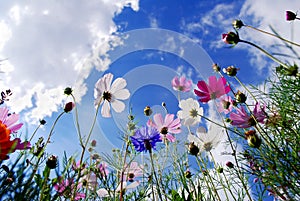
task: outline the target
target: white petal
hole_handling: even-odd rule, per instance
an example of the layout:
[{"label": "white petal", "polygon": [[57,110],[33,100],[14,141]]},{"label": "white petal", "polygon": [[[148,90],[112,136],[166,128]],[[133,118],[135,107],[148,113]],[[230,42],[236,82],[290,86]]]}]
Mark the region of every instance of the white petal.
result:
[{"label": "white petal", "polygon": [[118,100],[115,100],[111,102],[112,107],[115,112],[119,113],[123,111],[124,111],[125,107],[125,104],[122,102]]},{"label": "white petal", "polygon": [[127,83],[125,79],[121,78],[117,78],[112,84],[111,89],[110,87],[110,92],[113,94],[117,91],[122,89],[126,87]]},{"label": "white petal", "polygon": [[98,190],[97,189],[97,193],[99,197],[108,197],[109,195],[108,191],[106,189],[102,188]]},{"label": "white petal", "polygon": [[101,114],[102,116],[107,118],[110,117],[111,117],[110,110],[110,105],[108,101],[104,101],[103,105],[101,109]]},{"label": "white petal", "polygon": [[113,94],[113,98],[115,99],[124,100],[128,99],[130,97],[130,93],[128,89],[123,89],[119,90],[114,93],[111,94]]}]

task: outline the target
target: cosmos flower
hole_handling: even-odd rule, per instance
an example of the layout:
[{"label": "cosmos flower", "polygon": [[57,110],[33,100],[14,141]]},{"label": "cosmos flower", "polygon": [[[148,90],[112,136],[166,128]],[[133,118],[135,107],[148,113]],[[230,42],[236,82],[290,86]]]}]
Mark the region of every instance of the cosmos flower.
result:
[{"label": "cosmos flower", "polygon": [[130,137],[133,144],[136,150],[140,152],[149,150],[147,151],[151,152],[152,148],[155,149],[156,145],[157,142],[161,142],[160,133],[155,128],[151,127],[144,126],[136,130],[134,135]]},{"label": "cosmos flower", "polygon": [[99,164],[98,169],[100,173],[103,178],[106,178],[109,173],[109,171],[107,167],[107,164],[104,162],[103,162]]},{"label": "cosmos flower", "polygon": [[230,87],[227,85],[226,84],[226,79],[223,77],[217,79],[216,76],[210,76],[209,78],[209,82],[208,84],[203,81],[204,80],[198,81],[197,86],[199,89],[200,90],[194,89],[194,93],[199,97],[199,101],[205,103],[206,103],[211,100],[219,98],[223,95],[228,93],[230,91]]},{"label": "cosmos flower", "polygon": [[99,79],[95,85],[94,94],[95,99],[94,104],[96,108],[99,104],[103,104],[101,110],[101,115],[104,117],[111,117],[110,111],[110,107],[111,105],[114,110],[114,111],[118,113],[122,112],[125,108],[125,104],[121,101],[119,100],[125,100],[129,98],[130,94],[129,90],[125,88],[127,84],[126,80],[122,78],[118,78],[112,82],[113,78],[113,74],[109,73],[103,76],[103,77]]},{"label": "cosmos flower", "polygon": [[166,114],[165,118],[163,119],[162,115],[160,113],[153,115],[153,121],[151,120],[149,120],[147,124],[152,127],[156,128],[161,134],[162,139],[166,139],[171,142],[175,142],[175,138],[176,139],[172,134],[177,134],[181,132],[180,125],[181,127],[180,119],[178,118],[174,119],[174,114]]},{"label": "cosmos flower", "polygon": [[[75,185],[72,179],[68,179],[64,180],[62,178],[59,182],[59,183],[54,184],[54,188],[58,193],[59,195],[64,197],[67,198],[71,198],[71,197],[73,194],[74,187]],[[75,200],[79,200],[86,197],[84,193],[76,192],[75,199]],[[77,187],[77,189],[81,188],[82,184],[80,182]]]},{"label": "cosmos flower", "polygon": [[228,114],[232,110],[234,102],[233,101],[230,96],[224,96],[222,97],[221,97],[219,102],[218,103],[218,110],[221,114],[223,112],[224,114]]},{"label": "cosmos flower", "polygon": [[131,182],[132,182],[137,178],[143,176],[143,166],[138,164],[138,163],[134,161],[129,164],[131,165],[126,164],[125,167],[126,167],[124,172],[124,176],[123,180],[126,181],[124,180]]},{"label": "cosmos flower", "polygon": [[20,150],[29,149],[30,147],[30,142],[23,142],[18,138],[11,140],[11,134],[16,132],[21,128],[23,124],[21,123],[16,124],[19,118],[19,114],[9,114],[9,111],[7,107],[1,107],[0,110],[0,160],[4,160],[9,158],[8,154],[12,153],[16,150]]},{"label": "cosmos flower", "polygon": [[[119,184],[117,188],[114,190],[115,189],[110,190],[104,189],[106,188],[101,188],[98,190],[97,191],[97,195],[100,197],[108,197],[114,194],[114,192],[120,193],[121,188],[121,184]],[[123,190],[127,190],[136,188],[136,187],[140,184],[139,181],[135,181],[128,184],[126,183],[128,182],[123,182],[122,189]]]},{"label": "cosmos flower", "polygon": [[190,143],[194,143],[195,145],[199,147],[201,152],[204,151],[208,152],[215,148],[220,142],[222,139],[223,135],[222,128],[212,123],[211,123],[208,129],[208,131],[203,127],[199,127],[196,132],[196,135],[189,134],[188,136],[188,140]]},{"label": "cosmos flower", "polygon": [[196,124],[199,123],[203,114],[203,109],[204,108],[200,107],[199,102],[191,98],[188,99],[179,101],[179,107],[181,110],[177,112],[177,116],[182,120],[183,125],[187,126],[191,126]]},{"label": "cosmos flower", "polygon": [[172,80],[172,86],[174,90],[179,91],[186,92],[190,91],[192,85],[192,81],[190,80],[185,80],[187,79],[183,76],[179,77],[175,76]]},{"label": "cosmos flower", "polygon": [[257,122],[262,123],[264,123],[265,118],[266,120],[265,105],[261,108],[259,102],[257,102],[252,113],[253,113],[253,115],[249,114],[245,111],[244,107],[242,105],[240,108],[236,108],[237,112],[237,113],[232,112],[230,115],[231,124],[240,128],[248,128],[252,126],[255,126]]}]

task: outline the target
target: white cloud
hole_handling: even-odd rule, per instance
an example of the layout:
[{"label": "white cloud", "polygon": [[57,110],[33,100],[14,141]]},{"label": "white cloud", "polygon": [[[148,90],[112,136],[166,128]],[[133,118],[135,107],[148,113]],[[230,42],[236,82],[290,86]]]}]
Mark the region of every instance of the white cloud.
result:
[{"label": "white cloud", "polygon": [[[14,96],[8,104],[16,112],[27,111],[27,120],[36,121],[46,115],[50,116],[52,112],[57,110],[61,105],[64,98],[63,93],[63,89],[68,86],[74,86],[76,95],[79,100],[86,92],[86,87],[84,81],[95,64],[98,70],[105,70],[108,66],[110,61],[106,53],[111,47],[111,40],[116,40],[115,45],[120,42],[112,33],[116,31],[116,26],[113,21],[113,17],[118,13],[126,6],[131,6],[133,10],[138,11],[138,0],[114,0],[110,1],[104,0],[76,1],[76,3],[69,1],[59,1],[43,2],[26,0],[21,2],[15,1],[0,1],[0,59],[8,58],[8,60],[1,63],[0,67],[5,73],[1,75],[0,85],[0,89],[4,90],[8,88],[12,89]],[[104,56],[100,58],[101,53]]]},{"label": "white cloud", "polygon": [[[285,10],[291,10],[295,12],[300,8],[299,1],[295,0],[280,1],[264,0],[266,1],[252,0],[246,0],[240,12],[240,17],[246,25],[248,24],[260,29],[273,33],[270,26],[283,37],[289,40],[292,40],[299,43],[300,41],[299,37],[297,37],[300,33],[300,27],[297,21],[291,22],[286,21],[285,16]],[[283,53],[292,54],[287,49],[283,47],[281,41],[277,39],[250,29],[243,28],[240,32],[240,37],[245,40],[248,40],[264,48],[271,53]],[[250,62],[260,70],[266,67],[273,68],[274,70],[274,64],[272,65],[266,62],[266,56],[260,52],[255,48],[251,48],[247,45],[240,45],[244,47],[242,48],[247,48],[253,56]],[[283,60],[292,61],[286,58],[280,58]]]}]

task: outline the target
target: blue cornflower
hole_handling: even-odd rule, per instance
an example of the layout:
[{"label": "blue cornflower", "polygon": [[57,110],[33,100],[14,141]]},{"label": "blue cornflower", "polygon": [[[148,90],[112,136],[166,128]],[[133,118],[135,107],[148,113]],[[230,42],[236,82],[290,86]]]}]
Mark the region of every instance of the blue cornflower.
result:
[{"label": "blue cornflower", "polygon": [[152,148],[155,149],[156,143],[162,141],[158,130],[152,127],[148,127],[144,126],[136,130],[134,135],[130,137],[133,144],[136,150],[140,152],[149,150],[147,151],[151,152]]}]

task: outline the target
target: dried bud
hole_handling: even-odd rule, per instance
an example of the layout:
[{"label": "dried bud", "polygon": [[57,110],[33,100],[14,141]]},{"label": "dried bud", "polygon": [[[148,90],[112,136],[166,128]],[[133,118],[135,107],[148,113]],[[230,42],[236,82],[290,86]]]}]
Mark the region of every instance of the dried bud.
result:
[{"label": "dried bud", "polygon": [[135,117],[132,115],[128,115],[128,119],[131,121],[133,121]]},{"label": "dried bud", "polygon": [[227,163],[226,161],[226,166],[230,168],[234,168],[234,164],[232,162],[228,161]]},{"label": "dried bud", "polygon": [[47,167],[51,169],[55,169],[57,166],[57,156],[52,155],[50,156],[49,156],[46,162]]},{"label": "dried bud", "polygon": [[72,88],[68,87],[66,89],[65,87],[64,94],[69,95],[71,95],[73,91]]},{"label": "dried bud", "polygon": [[238,35],[236,33],[232,32],[228,32],[227,34],[222,34],[222,39],[225,43],[230,44],[236,45],[240,40]]},{"label": "dried bud", "polygon": [[232,24],[232,25],[236,30],[240,29],[243,25],[244,26],[243,22],[240,20],[234,20]]},{"label": "dried bud", "polygon": [[237,72],[237,71],[240,69],[233,66],[229,66],[229,67],[223,69],[223,72],[230,76],[236,76]]},{"label": "dried bud", "polygon": [[72,110],[75,106],[76,105],[72,102],[69,102],[65,105],[64,110],[67,114],[68,112],[72,111]]},{"label": "dried bud", "polygon": [[235,98],[238,103],[245,103],[247,99],[246,95],[243,93],[239,91],[235,94]]},{"label": "dried bud", "polygon": [[152,108],[151,110],[150,106],[146,106],[144,109],[144,113],[146,116],[150,116],[152,113]]},{"label": "dried bud", "polygon": [[192,143],[190,143],[188,147],[189,151],[190,154],[196,156],[197,156],[199,152],[199,149],[194,143],[193,141]]}]

